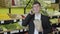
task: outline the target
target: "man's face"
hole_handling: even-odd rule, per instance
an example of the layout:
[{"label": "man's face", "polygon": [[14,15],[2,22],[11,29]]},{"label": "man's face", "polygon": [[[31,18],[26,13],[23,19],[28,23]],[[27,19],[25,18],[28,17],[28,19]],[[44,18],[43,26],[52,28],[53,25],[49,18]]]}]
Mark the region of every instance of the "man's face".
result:
[{"label": "man's face", "polygon": [[33,10],[35,13],[39,13],[40,9],[40,5],[38,4],[34,4],[33,6]]}]

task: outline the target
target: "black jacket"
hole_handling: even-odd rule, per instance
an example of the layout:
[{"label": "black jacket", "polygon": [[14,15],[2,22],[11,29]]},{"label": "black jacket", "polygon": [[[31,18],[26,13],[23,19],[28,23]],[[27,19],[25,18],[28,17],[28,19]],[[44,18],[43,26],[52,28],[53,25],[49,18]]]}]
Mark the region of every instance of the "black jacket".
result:
[{"label": "black jacket", "polygon": [[[35,14],[33,15],[28,14],[24,21],[23,21],[22,25],[25,26],[29,25],[29,29],[28,34],[34,34],[34,31],[35,27],[33,22]],[[50,24],[49,17],[42,15],[41,16],[42,24],[44,32],[44,34],[47,34],[51,32],[51,25]]]}]

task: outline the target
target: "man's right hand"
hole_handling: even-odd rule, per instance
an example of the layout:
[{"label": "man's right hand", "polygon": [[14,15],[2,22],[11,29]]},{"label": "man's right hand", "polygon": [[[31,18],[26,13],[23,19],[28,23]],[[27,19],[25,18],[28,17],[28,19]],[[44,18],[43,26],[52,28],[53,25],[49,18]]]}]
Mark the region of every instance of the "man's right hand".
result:
[{"label": "man's right hand", "polygon": [[30,14],[33,15],[34,13],[33,9],[31,9]]}]

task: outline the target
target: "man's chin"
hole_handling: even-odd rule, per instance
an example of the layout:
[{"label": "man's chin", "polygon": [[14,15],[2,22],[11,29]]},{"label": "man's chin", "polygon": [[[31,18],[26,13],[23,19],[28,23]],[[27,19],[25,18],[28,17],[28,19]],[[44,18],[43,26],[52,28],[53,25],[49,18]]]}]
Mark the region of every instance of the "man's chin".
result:
[{"label": "man's chin", "polygon": [[38,13],[40,12],[35,12]]}]

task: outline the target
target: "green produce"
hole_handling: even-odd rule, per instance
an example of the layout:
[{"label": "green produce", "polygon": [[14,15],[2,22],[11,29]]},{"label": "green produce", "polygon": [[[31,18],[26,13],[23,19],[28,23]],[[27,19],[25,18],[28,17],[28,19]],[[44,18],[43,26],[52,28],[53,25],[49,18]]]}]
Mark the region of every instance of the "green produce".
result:
[{"label": "green produce", "polygon": [[5,25],[0,25],[0,30],[4,31],[8,31],[7,30],[4,26]]},{"label": "green produce", "polygon": [[58,19],[54,18],[55,19],[50,19],[50,21],[53,25],[54,24],[58,23]]},{"label": "green produce", "polygon": [[15,23],[14,24],[17,28],[18,29],[22,29],[24,27],[20,26],[20,24],[16,23]]},{"label": "green produce", "polygon": [[15,30],[16,28],[17,27],[13,24],[8,24],[4,26],[9,30]]},{"label": "green produce", "polygon": [[17,23],[12,23],[14,24],[9,24],[5,25],[5,28],[8,30],[12,30],[21,29],[22,27]]}]

